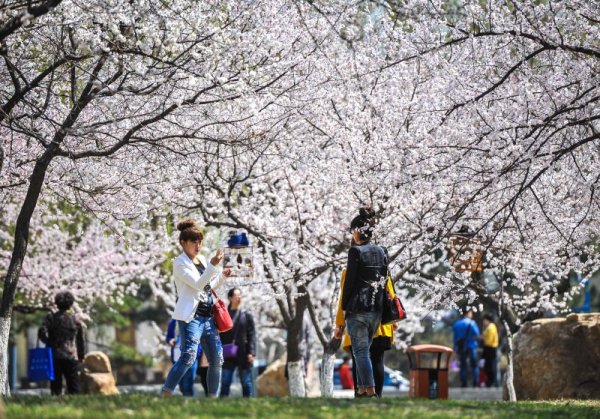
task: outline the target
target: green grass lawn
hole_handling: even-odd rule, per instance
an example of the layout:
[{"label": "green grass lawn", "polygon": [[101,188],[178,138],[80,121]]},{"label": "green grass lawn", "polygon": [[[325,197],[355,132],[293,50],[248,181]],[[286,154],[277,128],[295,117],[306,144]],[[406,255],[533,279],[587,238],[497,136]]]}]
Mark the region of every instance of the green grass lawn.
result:
[{"label": "green grass lawn", "polygon": [[519,419],[523,417],[540,418],[600,418],[600,401],[521,402],[515,403],[482,401],[478,402],[464,401],[437,401],[421,400],[417,401],[398,398],[385,398],[380,400],[328,399],[296,399],[284,398],[280,399],[264,398],[247,400],[238,398],[222,399],[186,399],[179,397],[167,399],[145,394],[133,394],[113,397],[91,396],[77,396],[56,398],[46,397],[22,397],[5,400],[5,413],[7,418],[95,418],[110,419],[126,417],[145,418],[227,418],[240,417],[265,418],[356,418],[364,419],[375,418],[504,418]]}]

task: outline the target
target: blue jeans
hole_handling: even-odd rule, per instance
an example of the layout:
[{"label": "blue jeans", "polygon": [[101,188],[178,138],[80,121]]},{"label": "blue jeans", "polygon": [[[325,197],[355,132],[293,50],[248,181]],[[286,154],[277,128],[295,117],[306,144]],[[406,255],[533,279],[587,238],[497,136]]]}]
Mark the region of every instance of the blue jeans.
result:
[{"label": "blue jeans", "polygon": [[169,371],[165,383],[162,390],[173,394],[175,388],[181,381],[187,372],[193,365],[197,358],[198,343],[200,342],[205,353],[209,364],[207,382],[208,382],[209,396],[216,397],[219,393],[223,360],[222,348],[218,331],[212,317],[208,317],[196,316],[189,324],[179,320],[179,328],[181,339],[181,356]]},{"label": "blue jeans", "polygon": [[183,396],[190,397],[194,397],[194,384],[198,366],[198,359],[201,355],[199,353],[192,366],[189,368],[179,383],[179,387],[181,392]]},{"label": "blue jeans", "polygon": [[469,362],[472,370],[473,376],[473,386],[478,387],[479,371],[477,356],[477,348],[467,347],[460,355],[460,377],[462,387],[467,387],[468,376],[468,372],[467,359]]},{"label": "blue jeans", "polygon": [[235,367],[231,368],[222,368],[222,385],[220,395],[221,397],[225,397],[229,396],[230,392],[230,387],[233,377],[236,368],[237,368],[242,388],[243,397],[252,397],[253,395],[252,369],[243,369],[239,367]]},{"label": "blue jeans", "polygon": [[373,373],[373,369],[369,351],[375,333],[381,321],[381,312],[367,312],[351,313],[346,313],[346,323],[352,346],[352,352],[356,361],[357,385],[358,388],[371,387],[375,386]]}]

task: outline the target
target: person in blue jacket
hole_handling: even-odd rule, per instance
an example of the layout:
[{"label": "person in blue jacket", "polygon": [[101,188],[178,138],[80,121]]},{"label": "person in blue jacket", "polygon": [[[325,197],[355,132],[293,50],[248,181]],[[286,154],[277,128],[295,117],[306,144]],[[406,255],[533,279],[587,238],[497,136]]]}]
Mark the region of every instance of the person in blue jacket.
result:
[{"label": "person in blue jacket", "polygon": [[[202,348],[199,342],[196,360],[183,377],[179,384],[180,390],[183,396],[192,397],[194,396],[194,384],[199,362],[202,355]],[[172,363],[175,363],[179,357],[180,353],[180,337],[178,333],[176,333],[177,325],[177,320],[171,319],[167,328],[166,341],[171,348],[171,359]],[[206,386],[203,382],[202,384],[206,394]]]},{"label": "person in blue jacket", "polygon": [[467,387],[468,375],[468,369],[467,362],[470,364],[473,376],[473,386],[478,387],[479,369],[477,356],[478,340],[480,333],[477,323],[473,319],[473,310],[466,310],[461,318],[454,323],[453,328],[454,351],[459,356],[460,362],[460,378],[462,387]]}]

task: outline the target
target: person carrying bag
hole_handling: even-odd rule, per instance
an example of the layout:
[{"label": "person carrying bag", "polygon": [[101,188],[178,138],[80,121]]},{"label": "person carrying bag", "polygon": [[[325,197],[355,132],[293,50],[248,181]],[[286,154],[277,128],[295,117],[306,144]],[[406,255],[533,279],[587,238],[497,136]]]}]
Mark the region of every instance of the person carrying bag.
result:
[{"label": "person carrying bag", "polygon": [[242,300],[241,290],[238,288],[233,288],[228,291],[229,307],[229,313],[233,320],[234,325],[233,329],[228,332],[221,334],[221,340],[223,344],[223,353],[225,358],[222,370],[222,384],[220,397],[226,397],[229,395],[230,387],[235,371],[237,368],[242,390],[243,397],[252,397],[254,393],[252,378],[252,369],[256,351],[256,331],[253,316],[248,312],[241,308]]},{"label": "person carrying bag", "polygon": [[476,322],[473,319],[473,310],[465,310],[462,318],[456,321],[453,326],[453,338],[454,350],[459,357],[460,361],[460,380],[463,387],[467,387],[468,375],[468,363],[470,364],[473,376],[473,386],[477,388],[479,381],[479,370],[477,358],[477,350],[478,346],[477,339],[479,338],[480,332]]},{"label": "person carrying bag", "polygon": [[221,286],[226,278],[231,275],[231,269],[225,269],[220,276],[217,267],[223,260],[223,252],[220,248],[207,265],[198,258],[203,235],[199,228],[193,220],[185,220],[178,223],[177,228],[180,232],[179,241],[183,251],[173,262],[173,278],[176,286],[177,300],[172,318],[179,321],[179,327],[181,338],[181,355],[169,371],[162,390],[162,397],[170,397],[181,380],[196,360],[199,341],[208,361],[209,365],[207,377],[209,393],[209,397],[218,397],[221,380],[221,369],[223,361],[222,349],[216,322],[214,316],[213,290]]},{"label": "person carrying bag", "polygon": [[[341,298],[341,306],[345,314],[346,325],[352,344],[352,352],[356,361],[357,381],[357,397],[377,397],[374,380],[373,367],[369,354],[369,350],[375,333],[381,322],[383,303],[387,278],[388,259],[384,249],[371,243],[374,225],[374,211],[370,208],[361,208],[358,216],[351,221],[350,226],[354,245],[349,249],[345,280]],[[336,328],[336,338],[341,338],[338,333]]]},{"label": "person carrying bag", "polygon": [[[394,321],[387,324],[381,323],[378,327],[374,334],[372,342],[369,348],[369,356],[371,361],[376,394],[382,398],[385,376],[385,371],[383,359],[385,351],[391,349],[394,341],[394,332],[396,325]],[[335,321],[336,328],[333,336],[340,336],[343,332],[343,338],[341,343],[342,349],[352,355],[352,343],[346,327],[346,321],[344,317],[344,313],[341,307],[341,298],[338,303]],[[390,295],[392,299],[396,296],[390,276],[386,283],[386,292]],[[354,385],[357,381],[356,362],[353,357],[351,379]],[[345,286],[346,269],[343,269],[341,274],[340,287],[340,295],[343,294],[343,290]],[[357,392],[358,388],[354,388],[356,397],[358,396]]]},{"label": "person carrying bag", "polygon": [[47,347],[30,350],[30,358],[29,367],[30,379],[51,379],[51,394],[56,395],[62,395],[63,377],[66,381],[68,394],[80,394],[79,371],[79,365],[84,361],[84,348],[83,325],[73,314],[68,313],[75,301],[73,294],[67,291],[58,293],[55,297],[55,301],[58,311],[47,316],[38,332],[38,339],[47,345]]}]

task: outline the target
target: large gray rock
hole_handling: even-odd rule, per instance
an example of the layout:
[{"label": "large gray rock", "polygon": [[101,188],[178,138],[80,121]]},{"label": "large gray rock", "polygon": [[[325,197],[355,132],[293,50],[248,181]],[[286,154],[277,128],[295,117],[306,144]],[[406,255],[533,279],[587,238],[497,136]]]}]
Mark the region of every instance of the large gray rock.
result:
[{"label": "large gray rock", "polygon": [[540,400],[566,398],[583,399],[600,398],[600,313],[592,314],[570,314],[566,318],[540,319],[525,323],[514,339],[514,383],[518,400]]}]

